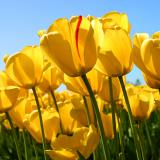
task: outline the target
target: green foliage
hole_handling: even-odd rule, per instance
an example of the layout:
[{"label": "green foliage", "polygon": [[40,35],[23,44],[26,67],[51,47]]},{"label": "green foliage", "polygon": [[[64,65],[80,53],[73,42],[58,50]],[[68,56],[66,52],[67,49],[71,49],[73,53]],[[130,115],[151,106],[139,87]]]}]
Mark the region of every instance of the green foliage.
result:
[{"label": "green foliage", "polygon": [[[147,138],[147,135],[144,123],[144,121],[137,121],[136,124],[138,127],[138,132],[141,126],[141,136],[143,140],[143,144],[145,148],[145,155],[147,160],[157,160],[160,156],[160,115],[159,111],[156,111],[151,114],[150,119],[146,120],[146,121],[149,131],[151,138],[152,144],[152,148],[150,148],[150,146],[149,142]],[[125,153],[125,159],[128,160],[136,160],[136,155],[134,145],[133,137],[130,130],[130,126],[127,113],[124,109],[118,109],[118,114],[121,120],[121,123],[123,131],[123,142]],[[18,159],[17,155],[16,150],[10,129],[6,129],[2,122],[0,128],[0,160],[16,160]],[[27,149],[29,160],[36,160],[36,157],[34,148],[36,148],[36,152],[38,153],[38,160],[43,160],[43,152],[42,145],[36,142],[30,135],[26,130],[25,132],[26,141],[27,145]],[[94,153],[90,156],[89,160],[103,160],[102,153],[102,147],[103,146],[99,145]],[[22,131],[19,131],[16,127],[16,131],[22,155],[22,159],[25,159],[23,138],[22,133]],[[107,144],[108,144],[112,159],[112,160],[116,160],[115,153],[115,144],[114,140],[107,140]],[[121,154],[122,154],[121,149],[119,143],[119,159],[121,160],[122,159]],[[50,149],[50,145],[48,143],[46,148]],[[104,112],[109,112],[109,110],[105,110]],[[81,159],[84,158],[81,155]],[[51,158],[47,157],[48,160]],[[119,134],[118,131],[117,134]]]}]

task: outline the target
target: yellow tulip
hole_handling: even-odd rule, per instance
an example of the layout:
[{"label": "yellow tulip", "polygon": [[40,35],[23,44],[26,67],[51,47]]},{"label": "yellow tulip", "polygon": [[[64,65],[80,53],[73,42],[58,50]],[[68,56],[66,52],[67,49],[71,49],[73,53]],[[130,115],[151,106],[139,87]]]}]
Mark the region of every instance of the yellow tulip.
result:
[{"label": "yellow tulip", "polygon": [[129,33],[131,29],[131,26],[129,22],[128,17],[125,13],[119,13],[116,11],[112,11],[108,13],[104,15],[103,15],[101,19],[102,19],[103,29],[105,30],[112,27],[117,26],[121,27],[123,29]]},{"label": "yellow tulip", "polygon": [[[65,101],[67,102],[58,103],[59,111],[60,116],[61,120],[62,127],[63,133],[72,134],[76,128],[78,128],[84,126],[83,121],[84,123],[84,118],[86,118],[85,115],[85,111],[83,109],[75,110],[74,109],[74,105],[70,102],[72,101]],[[85,120],[86,122],[88,121],[86,120]],[[77,115],[79,116],[74,116]]]},{"label": "yellow tulip", "polygon": [[17,99],[19,91],[19,88],[12,86],[10,86],[5,89],[0,89],[0,113],[5,112],[6,112],[13,107]]},{"label": "yellow tulip", "polygon": [[[103,101],[99,98],[97,99],[99,106],[99,108],[102,120],[103,126],[104,126],[105,136],[110,139],[113,139],[114,137],[113,125],[112,120],[112,113],[105,114],[103,110],[104,110],[104,103],[105,105],[104,101]],[[118,125],[116,125],[116,129],[118,130]],[[116,120],[116,124],[118,124],[117,121],[117,117]]]},{"label": "yellow tulip", "polygon": [[8,75],[19,87],[26,88],[26,89],[31,88],[37,85],[41,82],[41,79],[43,71],[43,56],[42,51],[39,46],[28,46],[24,48],[20,51],[20,52],[10,57],[9,58],[6,63],[6,71]]},{"label": "yellow tulip", "polygon": [[78,160],[78,156],[75,151],[73,151],[69,149],[54,149],[52,150],[46,150],[46,152],[50,157],[51,159],[56,160],[54,159],[61,160]]},{"label": "yellow tulip", "polygon": [[101,72],[108,76],[114,77],[118,76],[122,76],[126,74],[131,71],[133,64],[131,55],[132,47],[131,41],[129,36],[128,33],[119,27],[113,27],[115,28],[106,29],[104,33],[104,39],[101,47],[99,52],[97,62],[95,68]]},{"label": "yellow tulip", "polygon": [[[87,89],[81,77],[70,77],[66,75],[64,75],[64,82],[68,89],[72,91],[80,94],[85,96],[89,96],[88,90]],[[87,77],[94,93],[95,94],[99,93],[102,87],[102,81],[105,76],[106,75],[104,75],[98,71],[94,69],[91,70],[91,71],[87,73]]]},{"label": "yellow tulip", "polygon": [[62,71],[60,71],[57,67],[52,65],[53,66],[48,67],[43,73],[42,82],[39,86],[40,89],[44,92],[49,92],[49,91],[57,89],[60,85],[63,79],[63,75]]},{"label": "yellow tulip", "polygon": [[[44,110],[41,110],[43,121],[44,130],[45,134],[45,138],[49,141],[50,141],[52,136],[54,135],[55,137],[60,131],[60,126],[59,115],[54,109],[46,110],[42,109]],[[28,131],[33,137],[37,142],[41,143],[42,141],[41,129],[40,126],[38,112],[39,111],[35,110],[30,113],[31,114],[26,114],[23,121],[25,126]]]},{"label": "yellow tulip", "polygon": [[103,41],[104,35],[102,27],[102,24],[98,18],[91,16],[87,16],[87,19],[90,21],[94,31],[94,34],[93,35],[96,42],[96,43],[97,50],[98,52],[101,46]]},{"label": "yellow tulip", "polygon": [[[86,18],[82,16],[73,16],[69,21],[65,18],[61,18],[56,20],[49,28],[47,32],[47,34],[45,34],[41,37],[40,44],[41,48],[46,52],[46,54],[52,62],[55,62],[60,69],[65,73],[70,76],[79,76],[84,74],[92,69],[96,62],[97,58],[97,48],[96,41],[93,28],[90,21]],[[94,22],[97,23],[101,23],[98,21]],[[98,27],[94,27],[99,29],[101,29]]]},{"label": "yellow tulip", "polygon": [[152,34],[152,38],[154,38],[155,39],[160,38],[160,32],[159,31]]},{"label": "yellow tulip", "polygon": [[6,63],[10,56],[9,54],[5,54],[3,57],[3,61],[6,65]]},{"label": "yellow tulip", "polygon": [[149,87],[157,89],[158,88],[159,90],[160,86],[160,80],[154,79],[154,78],[149,76],[149,75],[143,73],[143,76],[146,83]]},{"label": "yellow tulip", "polygon": [[[110,102],[110,98],[109,83],[109,79],[107,76],[103,79],[102,88],[98,95],[101,97],[99,98],[101,98],[107,102]],[[112,84],[113,88],[112,86],[113,93],[113,97],[114,101],[119,101],[121,97],[121,87],[119,81],[117,77],[113,77],[112,80]]]},{"label": "yellow tulip", "polygon": [[141,54],[141,48],[143,41],[149,38],[149,35],[146,33],[138,33],[134,35],[133,40],[133,44],[132,55],[133,61],[141,70],[143,67],[143,72],[145,72],[145,74],[149,73],[145,67],[145,66],[142,59]]},{"label": "yellow tulip", "polygon": [[8,119],[5,119],[2,123],[5,128],[9,130],[11,130],[11,127]]},{"label": "yellow tulip", "polygon": [[144,76],[147,82],[151,87],[156,88],[154,87],[160,88],[159,83],[160,79],[159,76],[160,70],[158,64],[160,57],[159,58],[160,45],[160,41],[159,36],[160,36],[159,32],[157,32],[152,35],[152,38],[149,38],[148,34],[144,33],[138,34],[135,35],[133,41],[134,45],[132,53],[132,56],[135,64],[141,69],[145,76]]},{"label": "yellow tulip", "polygon": [[9,78],[5,72],[1,71],[0,74],[0,113],[5,112],[6,112],[13,107],[17,100],[19,94],[20,88],[15,86],[14,85],[14,84]]},{"label": "yellow tulip", "polygon": [[[82,125],[83,124],[85,126],[87,126],[88,122],[87,121],[87,116],[86,107],[83,99],[81,95],[74,95],[76,96],[72,96],[71,99],[71,103],[73,104],[73,108],[72,109],[71,114],[75,120],[77,117],[81,117],[79,119]],[[87,102],[89,113],[91,124],[93,124],[95,119],[94,120],[94,115],[91,101],[90,97],[85,97]],[[82,114],[83,112],[83,116]]]},{"label": "yellow tulip", "polygon": [[151,77],[156,78],[154,79],[160,80],[159,73],[160,75],[159,62],[160,58],[159,54],[160,50],[160,40],[159,38],[157,39],[148,39],[144,40],[143,44],[142,42],[141,51],[141,55],[143,63],[145,66],[146,70],[150,73]]},{"label": "yellow tulip", "polygon": [[[153,93],[151,91],[147,90],[143,87],[136,87],[132,88],[133,90],[133,92],[131,92],[131,88],[127,88],[127,91],[129,98],[132,114],[134,118],[139,120],[139,119],[141,120],[149,118],[150,114],[155,110],[154,99]],[[126,108],[125,102],[124,104],[124,108]]]},{"label": "yellow tulip", "polygon": [[14,122],[19,128],[23,129],[25,126],[23,121],[26,114],[30,114],[32,111],[36,110],[36,106],[32,105],[32,103],[28,98],[24,98],[19,100],[18,100],[14,106],[9,112],[10,117],[11,117]]},{"label": "yellow tulip", "polygon": [[[55,92],[55,95],[57,102],[64,102],[70,100],[71,96],[76,93],[66,90],[59,92]],[[53,99],[53,98],[52,97],[52,99]]]},{"label": "yellow tulip", "polygon": [[37,34],[40,38],[45,34],[46,34],[47,31],[44,29],[40,30],[37,32]]},{"label": "yellow tulip", "polygon": [[[88,129],[88,127],[83,127],[75,129],[73,135],[60,135],[57,137],[52,136],[51,146],[53,149],[60,150],[63,148],[64,149],[69,149],[75,152],[71,152],[76,154],[77,150],[78,151],[87,159],[90,155],[96,148],[99,143],[99,136],[97,132],[97,129],[92,125],[90,125]],[[57,158],[55,157],[54,157],[55,159]],[[62,154],[64,155],[63,152]]]},{"label": "yellow tulip", "polygon": [[135,118],[138,119],[142,119],[149,118],[150,115],[153,110],[152,110],[154,106],[154,100],[153,95],[150,95],[149,97],[142,94],[143,95],[135,95],[130,97],[130,101],[132,113]]}]

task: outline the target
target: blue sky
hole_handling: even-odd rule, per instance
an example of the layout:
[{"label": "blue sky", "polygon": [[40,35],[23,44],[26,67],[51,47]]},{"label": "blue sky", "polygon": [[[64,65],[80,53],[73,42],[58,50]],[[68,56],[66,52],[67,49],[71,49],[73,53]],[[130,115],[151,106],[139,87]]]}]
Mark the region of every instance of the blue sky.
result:
[{"label": "blue sky", "polygon": [[[131,36],[137,32],[147,32],[151,34],[156,31],[160,31],[160,10],[159,12],[160,0],[145,1],[147,0],[134,0],[130,1],[124,0],[56,0],[58,1],[50,0],[44,0],[46,1],[38,0],[7,0],[3,1],[1,0],[0,7],[0,68],[4,70],[4,65],[2,61],[2,58],[5,53],[13,54],[27,45],[33,45],[39,43],[39,39],[37,36],[37,31],[40,29],[45,29],[56,19],[60,17],[69,17],[73,15],[88,15],[101,16],[106,13],[110,11],[114,10],[127,13],[132,26]],[[144,82],[140,72],[137,68],[134,68],[132,72],[126,77],[130,81],[135,82],[135,79],[138,78],[143,82]]]}]

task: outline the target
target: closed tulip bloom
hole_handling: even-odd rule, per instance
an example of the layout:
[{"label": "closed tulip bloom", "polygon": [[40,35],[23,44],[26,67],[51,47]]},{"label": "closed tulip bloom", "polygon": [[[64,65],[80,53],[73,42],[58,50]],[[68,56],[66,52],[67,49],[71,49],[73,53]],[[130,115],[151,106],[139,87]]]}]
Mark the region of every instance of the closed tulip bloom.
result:
[{"label": "closed tulip bloom", "polygon": [[[45,109],[41,110],[43,121],[44,130],[45,134],[45,137],[49,142],[54,134],[55,137],[60,131],[60,127],[59,114],[54,110],[43,110]],[[42,138],[40,126],[38,114],[38,112],[39,111],[35,110],[29,114],[26,114],[24,120],[24,124],[26,128],[28,131],[36,141],[40,143],[42,142]]]},{"label": "closed tulip bloom", "polygon": [[20,52],[8,58],[6,65],[6,71],[9,77],[20,87],[28,89],[33,87],[37,85],[41,82],[41,79],[43,71],[43,56],[42,51],[39,46],[28,46],[24,48],[20,51]]},{"label": "closed tulip bloom", "polygon": [[[97,132],[97,129],[92,125],[90,125],[88,129],[88,127],[84,127],[78,128],[74,131],[73,135],[67,136],[69,135],[60,135],[57,137],[52,137],[51,145],[53,149],[60,150],[63,148],[64,149],[70,149],[75,155],[77,154],[76,152],[78,151],[87,159],[96,148],[99,143],[99,136]],[[55,157],[54,157],[55,159],[57,158]]]},{"label": "closed tulip bloom", "polygon": [[57,68],[58,67],[51,65],[53,66],[49,66],[43,73],[42,82],[39,86],[40,89],[44,92],[49,92],[49,91],[57,89],[61,84],[63,79],[63,72]]},{"label": "closed tulip bloom", "polygon": [[[41,38],[40,43],[41,47],[52,62],[55,62],[60,69],[65,73],[70,76],[80,76],[91,70],[95,64],[97,59],[97,48],[96,41],[93,28],[90,21],[86,18],[82,16],[75,16],[68,20],[65,18],[61,18],[56,20],[49,28],[46,35],[45,33]],[[98,20],[96,23],[100,23]],[[100,29],[99,26],[98,29]],[[65,59],[63,58],[66,57]]]},{"label": "closed tulip bloom", "polygon": [[[127,87],[127,91],[129,98],[132,114],[135,119],[141,120],[149,118],[151,113],[155,110],[154,99],[153,93],[154,91],[150,89],[149,91],[147,88],[143,87],[131,87],[133,88]],[[124,108],[127,110],[125,103],[124,104]],[[132,89],[132,93],[131,91]]]},{"label": "closed tulip bloom", "polygon": [[131,29],[131,26],[129,22],[127,14],[123,13],[120,13],[116,11],[112,11],[108,13],[104,15],[103,15],[101,19],[102,19],[103,29],[105,30],[112,27],[117,26],[119,26],[127,32],[129,33]]},{"label": "closed tulip bloom", "polygon": [[105,132],[105,136],[110,139],[113,139],[114,137],[113,124],[112,121],[113,123],[112,118],[112,114],[111,113],[107,114],[105,114],[101,113],[103,124]]},{"label": "closed tulip bloom", "polygon": [[99,52],[97,62],[95,68],[104,74],[111,77],[123,76],[124,75],[131,71],[133,64],[131,55],[132,47],[131,41],[129,36],[127,32],[119,27],[113,27],[115,28],[107,29],[104,33],[104,39],[102,45]]},{"label": "closed tulip bloom", "polygon": [[[69,134],[73,134],[73,133],[76,128],[80,128],[80,127],[84,126],[84,122],[83,124],[85,117],[85,111],[83,109],[77,110],[74,109],[74,105],[70,102],[72,101],[68,101],[61,103],[62,102],[58,103],[59,111],[59,112],[61,120],[62,127],[63,133]],[[86,122],[88,121],[86,120],[85,120]],[[75,116],[76,115],[78,116]]]},{"label": "closed tulip bloom", "polygon": [[[96,99],[98,100],[99,108],[102,120],[102,121],[104,128],[106,138],[113,139],[114,137],[113,125],[112,120],[112,113],[105,114],[103,110],[104,110],[104,100],[103,102],[100,98]],[[116,129],[118,130],[118,125],[116,125]],[[117,117],[116,120],[116,124],[118,124],[117,121]]]},{"label": "closed tulip bloom", "polygon": [[[160,72],[158,64],[159,58],[160,45],[159,32],[157,32],[152,35],[152,38],[149,38],[148,34],[144,33],[138,34],[135,35],[133,41],[134,45],[132,55],[134,62],[142,71],[144,74],[146,78],[148,84],[149,83],[151,82],[151,79],[153,83],[151,84],[154,88],[157,86],[157,88],[160,88],[160,87],[158,84],[159,83],[158,81],[160,80],[159,75]],[[157,83],[153,86],[153,84]]]},{"label": "closed tulip bloom", "polygon": [[144,63],[143,62],[141,54],[141,48],[143,41],[149,38],[149,35],[146,33],[138,33],[134,35],[133,40],[133,45],[132,54],[133,62],[144,72],[146,73],[144,74],[150,74],[146,68]]},{"label": "closed tulip bloom", "polygon": [[[72,91],[80,94],[85,96],[89,96],[88,90],[87,89],[81,77],[70,77],[66,75],[64,75],[64,82],[68,89]],[[105,75],[94,69],[91,70],[91,71],[87,73],[87,77],[94,93],[95,94],[99,93],[102,87],[102,81],[105,76]]]},{"label": "closed tulip bloom", "polygon": [[[71,99],[71,103],[73,104],[73,108],[71,114],[74,118],[75,120],[76,118],[77,117],[81,117],[81,125],[82,123],[85,127],[86,126],[88,125],[87,118],[86,107],[83,99],[81,95],[75,95],[77,96],[73,96]],[[93,125],[94,122],[94,115],[91,101],[90,97],[85,97],[87,102],[89,113],[90,120]],[[82,114],[83,112],[83,116]]]},{"label": "closed tulip bloom", "polygon": [[159,38],[160,38],[160,31],[156,32],[152,34],[152,38],[156,39]]},{"label": "closed tulip bloom", "polygon": [[1,71],[0,74],[0,113],[5,112],[12,108],[16,102],[19,94],[20,88],[15,86],[14,85],[14,84],[9,78],[5,72]]},{"label": "closed tulip bloom", "polygon": [[159,62],[160,58],[159,54],[160,50],[160,40],[159,38],[157,39],[147,39],[142,43],[141,50],[141,55],[143,63],[144,64],[146,69],[152,77],[158,80],[160,80],[159,73],[160,75]]},{"label": "closed tulip bloom", "polygon": [[14,86],[10,86],[5,89],[0,89],[0,113],[5,112],[6,112],[13,107],[17,99],[19,91],[19,88],[18,88]]},{"label": "closed tulip bloom", "polygon": [[24,122],[23,121],[26,114],[30,114],[32,111],[36,110],[36,106],[32,105],[32,102],[27,98],[23,98],[19,100],[15,103],[15,104],[13,108],[9,111],[9,114],[12,119],[17,126],[22,129],[25,128]]},{"label": "closed tulip bloom", "polygon": [[150,115],[154,108],[154,98],[152,94],[145,96],[147,95],[141,94],[137,94],[139,95],[134,95],[129,98],[130,100],[131,108],[133,117],[135,117],[137,119],[144,119],[149,118]]},{"label": "closed tulip bloom", "polygon": [[[110,102],[110,98],[109,83],[109,78],[106,76],[103,80],[102,86],[101,90],[98,95],[105,101],[108,102]],[[121,88],[120,83],[117,77],[113,77],[115,78],[112,78],[112,84],[113,88],[112,86],[113,96],[113,100],[115,101],[119,101],[121,97]]]},{"label": "closed tulip bloom", "polygon": [[61,92],[55,92],[55,95],[57,102],[63,102],[68,101],[73,93],[74,92],[67,91],[69,90],[65,90]]}]

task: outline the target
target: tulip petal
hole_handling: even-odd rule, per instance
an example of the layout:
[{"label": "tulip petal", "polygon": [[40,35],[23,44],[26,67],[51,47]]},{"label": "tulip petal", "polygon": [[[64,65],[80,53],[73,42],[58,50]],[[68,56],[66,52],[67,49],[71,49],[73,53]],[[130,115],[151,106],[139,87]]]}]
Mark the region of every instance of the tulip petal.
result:
[{"label": "tulip petal", "polygon": [[58,150],[54,149],[55,150],[46,150],[45,152],[52,158],[56,160],[77,160],[78,157],[76,153],[68,149],[62,149]]},{"label": "tulip petal", "polygon": [[[61,34],[57,32],[52,32],[48,34],[43,36],[41,39],[41,46],[44,51],[50,59],[52,61],[56,63],[60,69],[61,69],[66,73],[71,76],[72,76],[77,73],[77,71],[74,63],[73,60],[72,52],[68,41],[64,40]],[[65,57],[65,61],[64,59]]]}]

